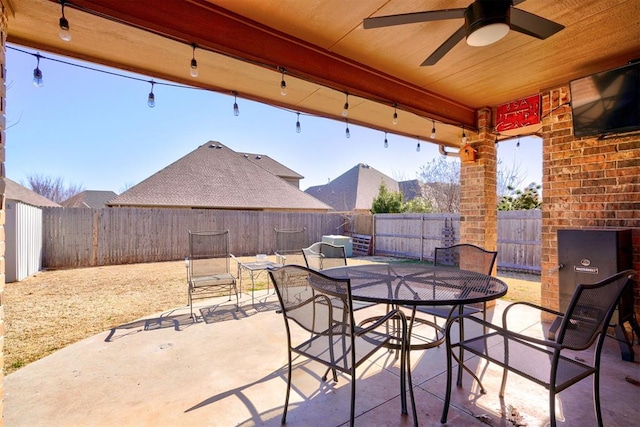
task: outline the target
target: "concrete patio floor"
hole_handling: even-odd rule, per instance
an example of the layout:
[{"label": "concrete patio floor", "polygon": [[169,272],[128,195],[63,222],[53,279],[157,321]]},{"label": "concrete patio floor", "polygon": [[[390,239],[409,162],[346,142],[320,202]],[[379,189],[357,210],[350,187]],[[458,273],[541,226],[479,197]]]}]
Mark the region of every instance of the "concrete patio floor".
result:
[{"label": "concrete patio floor", "polygon": [[[197,323],[192,322],[185,307],[155,315],[94,336],[60,350],[5,377],[4,422],[6,426],[280,426],[286,387],[286,337],[282,316],[274,311],[278,305],[276,296],[262,291],[255,306],[251,306],[251,295],[243,295],[239,312],[227,298],[196,302],[201,317]],[[502,408],[513,407],[522,417],[523,425],[543,426],[548,424],[547,393],[545,389],[515,375],[510,375],[503,407],[498,396],[501,372],[497,366],[484,364],[472,359],[468,365],[481,375],[488,394],[482,395],[466,373],[463,388],[454,390],[447,426],[485,425],[502,426],[517,425],[501,415]],[[337,383],[320,381],[324,368],[316,363],[298,358],[293,373],[293,385],[287,421],[291,426],[348,426],[350,386],[349,378],[342,375]],[[399,364],[393,353],[381,350],[371,359],[373,363],[359,367],[357,377],[356,426],[412,426],[412,417],[400,415]],[[640,414],[640,382],[639,346],[635,345],[636,362],[621,361],[618,343],[608,337],[603,351],[601,397],[605,426],[638,426]],[[419,422],[422,426],[439,425],[445,387],[445,348],[411,352],[412,375]],[[558,426],[586,426],[596,425],[592,399],[592,382],[589,378],[559,394],[557,401]],[[546,325],[534,316],[526,315],[519,319],[518,329],[544,335]],[[487,318],[497,318],[507,303],[499,300]]]}]

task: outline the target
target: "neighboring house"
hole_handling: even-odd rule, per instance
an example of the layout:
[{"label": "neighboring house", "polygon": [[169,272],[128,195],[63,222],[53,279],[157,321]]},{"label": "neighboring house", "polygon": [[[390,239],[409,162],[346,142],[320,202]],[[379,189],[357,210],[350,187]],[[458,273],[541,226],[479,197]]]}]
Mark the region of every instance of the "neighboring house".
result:
[{"label": "neighboring house", "polygon": [[64,207],[83,208],[92,208],[97,209],[106,207],[107,202],[116,197],[117,197],[117,193],[111,191],[89,190],[85,190],[59,203]]},{"label": "neighboring house", "polygon": [[403,195],[403,201],[407,202],[417,197],[422,197],[423,193],[422,184],[416,179],[412,180],[399,182],[399,190]]},{"label": "neighboring house", "polygon": [[3,178],[5,185],[5,198],[7,201],[20,202],[37,207],[60,207],[61,205],[13,181],[5,177]]},{"label": "neighboring house", "polygon": [[5,189],[5,260],[5,281],[8,283],[22,280],[40,271],[42,267],[42,248],[43,244],[42,229],[42,212],[41,207],[60,207],[60,205],[9,179],[3,178]]},{"label": "neighboring house", "polygon": [[[325,212],[330,211],[331,207],[300,190],[294,185],[271,172],[273,170],[282,173],[288,169],[270,158],[256,159],[256,155],[239,153],[218,142],[209,141],[113,199],[107,205],[111,207],[153,207],[279,211],[283,210],[292,211]],[[284,174],[291,178],[299,175],[290,170]]]},{"label": "neighboring house", "polygon": [[304,178],[303,176],[274,160],[268,156],[263,154],[239,153],[249,160],[253,163],[261,167],[274,175],[279,177],[293,185],[297,188],[300,188],[300,180]]},{"label": "neighboring house", "polygon": [[340,212],[363,213],[370,213],[373,200],[378,196],[380,184],[384,182],[389,191],[396,192],[400,191],[398,182],[368,165],[360,163],[335,179],[327,184],[310,187],[304,191],[311,195],[329,205],[335,210]]}]

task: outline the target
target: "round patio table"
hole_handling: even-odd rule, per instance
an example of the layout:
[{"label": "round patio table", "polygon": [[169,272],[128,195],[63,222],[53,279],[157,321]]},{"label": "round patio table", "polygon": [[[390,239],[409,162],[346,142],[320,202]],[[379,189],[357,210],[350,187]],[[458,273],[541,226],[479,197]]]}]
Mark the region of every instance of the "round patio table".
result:
[{"label": "round patio table", "polygon": [[[412,307],[412,314],[408,318],[411,330],[414,323],[426,324],[436,330],[436,338],[425,343],[409,345],[410,350],[426,349],[440,345],[444,342],[443,328],[435,323],[416,316],[417,307],[424,305],[456,306],[484,302],[502,297],[507,293],[508,287],[504,282],[490,275],[464,270],[421,264],[398,263],[396,264],[369,264],[334,268],[321,271],[327,276],[338,279],[350,278],[352,299],[358,301]],[[376,317],[362,320],[360,324],[366,324],[376,319]],[[392,342],[390,348],[400,349],[400,343]],[[455,314],[456,310],[452,309],[450,314]]]}]

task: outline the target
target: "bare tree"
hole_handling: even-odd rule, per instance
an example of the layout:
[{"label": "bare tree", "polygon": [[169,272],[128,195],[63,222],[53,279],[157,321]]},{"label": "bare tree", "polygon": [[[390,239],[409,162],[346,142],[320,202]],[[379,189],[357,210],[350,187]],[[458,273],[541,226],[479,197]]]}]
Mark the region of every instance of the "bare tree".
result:
[{"label": "bare tree", "polygon": [[500,158],[497,164],[497,193],[499,200],[500,198],[513,195],[517,188],[519,188],[523,183],[525,178],[521,170],[521,166],[520,162],[515,162],[509,167],[505,166]]},{"label": "bare tree", "polygon": [[52,177],[34,173],[27,176],[27,185],[23,184],[33,191],[57,203],[61,202],[85,190],[82,185],[69,184],[69,186],[65,186],[63,178],[59,177]]},{"label": "bare tree", "polygon": [[[431,160],[425,165],[421,167],[418,173],[421,180],[427,188],[423,189],[424,195],[432,201],[434,212],[459,212],[460,204],[460,163],[459,158],[455,157],[451,158],[440,156]],[[497,165],[497,191],[499,199],[505,196],[512,195],[525,179],[521,170],[519,163],[514,164],[510,167],[505,167],[500,159]]]},{"label": "bare tree", "polygon": [[459,212],[460,200],[460,162],[458,158],[449,158],[440,156],[433,159],[419,169],[418,175],[427,188],[423,190],[425,194],[432,202],[433,212]]}]

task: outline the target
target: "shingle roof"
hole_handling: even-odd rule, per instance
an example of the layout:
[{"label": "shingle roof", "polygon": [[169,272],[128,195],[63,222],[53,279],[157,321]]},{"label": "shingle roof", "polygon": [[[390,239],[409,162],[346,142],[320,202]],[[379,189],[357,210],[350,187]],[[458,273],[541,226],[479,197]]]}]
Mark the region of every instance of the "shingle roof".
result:
[{"label": "shingle roof", "polygon": [[117,193],[111,191],[89,190],[85,190],[59,203],[64,207],[92,208],[96,209],[103,208],[109,201],[117,196]]},{"label": "shingle roof", "polygon": [[22,202],[33,206],[42,207],[60,207],[60,205],[37,193],[15,182],[8,178],[4,177],[3,179],[5,183],[5,195],[6,199]]},{"label": "shingle roof", "polygon": [[291,169],[269,157],[268,155],[251,153],[238,153],[240,154],[252,162],[273,174],[284,179],[295,179],[300,180],[304,178],[304,177]]},{"label": "shingle roof", "polygon": [[131,188],[109,202],[108,206],[139,206],[238,209],[285,209],[326,211],[332,208],[303,192],[242,155],[215,141],[210,141]]},{"label": "shingle roof", "polygon": [[378,195],[381,182],[384,182],[389,191],[398,192],[399,188],[397,181],[369,166],[361,163],[357,165],[327,184],[310,187],[304,191],[327,204],[337,211],[370,210],[374,199]]}]

